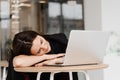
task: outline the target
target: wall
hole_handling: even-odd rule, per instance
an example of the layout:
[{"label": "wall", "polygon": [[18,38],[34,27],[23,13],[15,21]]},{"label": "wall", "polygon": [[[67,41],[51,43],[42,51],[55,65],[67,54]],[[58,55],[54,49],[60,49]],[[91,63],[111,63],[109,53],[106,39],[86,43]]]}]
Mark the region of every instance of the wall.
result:
[{"label": "wall", "polygon": [[[120,28],[120,8],[119,10],[120,4],[120,0],[102,0],[102,27],[104,27],[104,29],[107,28],[114,30],[112,29],[118,29],[119,28],[120,30],[119,26]],[[111,28],[112,27],[114,28]]]},{"label": "wall", "polygon": [[101,28],[101,0],[84,0],[84,15],[85,25],[85,29],[88,30],[100,30]]}]

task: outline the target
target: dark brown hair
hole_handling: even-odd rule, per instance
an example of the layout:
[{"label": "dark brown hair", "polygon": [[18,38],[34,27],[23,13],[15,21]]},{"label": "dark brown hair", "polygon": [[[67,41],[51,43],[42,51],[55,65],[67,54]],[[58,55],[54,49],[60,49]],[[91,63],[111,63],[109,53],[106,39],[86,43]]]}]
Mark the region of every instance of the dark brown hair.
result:
[{"label": "dark brown hair", "polygon": [[22,31],[24,32],[17,33],[14,38],[13,40],[13,44],[12,47],[13,45],[13,50],[14,56],[25,54],[23,55],[31,55],[31,49],[33,40],[35,39],[37,35],[41,35],[40,34],[34,31]]}]

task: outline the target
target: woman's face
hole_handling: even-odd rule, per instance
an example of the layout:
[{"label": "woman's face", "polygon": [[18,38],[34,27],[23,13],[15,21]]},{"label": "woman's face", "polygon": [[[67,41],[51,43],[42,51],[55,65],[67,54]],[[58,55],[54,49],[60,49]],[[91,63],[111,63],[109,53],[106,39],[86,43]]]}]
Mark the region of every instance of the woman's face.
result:
[{"label": "woman's face", "polygon": [[43,38],[43,37],[38,35],[33,41],[32,45],[31,50],[32,55],[42,55],[51,51],[51,48],[49,42]]}]

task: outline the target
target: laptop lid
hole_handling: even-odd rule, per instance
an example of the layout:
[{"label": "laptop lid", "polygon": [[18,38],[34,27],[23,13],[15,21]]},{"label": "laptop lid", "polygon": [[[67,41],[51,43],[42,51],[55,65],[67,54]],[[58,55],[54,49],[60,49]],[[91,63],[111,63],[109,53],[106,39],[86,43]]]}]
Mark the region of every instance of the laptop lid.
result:
[{"label": "laptop lid", "polygon": [[90,31],[76,30],[72,30],[70,33],[68,44],[66,51],[66,55],[65,56],[63,65],[77,65],[90,64],[94,64],[101,63],[106,52],[106,49],[109,37],[109,32],[101,31]]}]

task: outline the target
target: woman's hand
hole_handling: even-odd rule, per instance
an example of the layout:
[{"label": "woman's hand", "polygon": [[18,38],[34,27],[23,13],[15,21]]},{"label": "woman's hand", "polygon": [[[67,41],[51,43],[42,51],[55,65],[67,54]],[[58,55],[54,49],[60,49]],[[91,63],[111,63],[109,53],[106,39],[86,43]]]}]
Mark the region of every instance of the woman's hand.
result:
[{"label": "woman's hand", "polygon": [[62,53],[60,54],[47,54],[41,55],[45,57],[45,60],[53,59],[58,58],[65,56],[66,55]]},{"label": "woman's hand", "polygon": [[63,62],[63,58],[65,57],[59,57],[61,58],[57,58],[49,59],[40,63],[38,63],[34,66],[37,67],[47,65],[62,64]]}]

